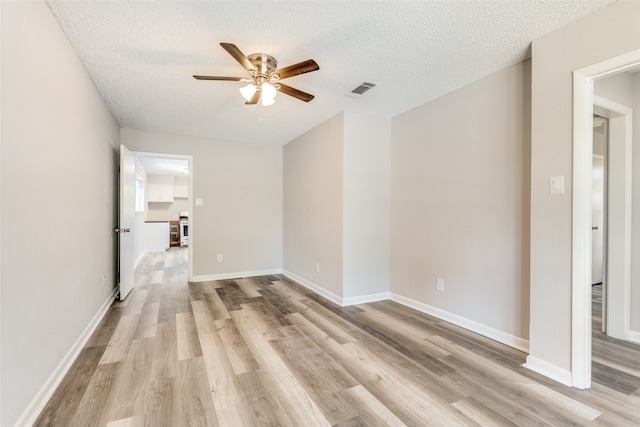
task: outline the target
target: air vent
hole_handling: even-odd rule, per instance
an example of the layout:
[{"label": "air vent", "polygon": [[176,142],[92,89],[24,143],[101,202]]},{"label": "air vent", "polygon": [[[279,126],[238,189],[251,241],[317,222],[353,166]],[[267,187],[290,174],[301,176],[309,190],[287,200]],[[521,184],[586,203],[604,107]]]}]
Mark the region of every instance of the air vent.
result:
[{"label": "air vent", "polygon": [[352,94],[361,95],[363,94],[372,88],[376,86],[376,84],[368,82],[363,82],[363,83],[351,91]]}]

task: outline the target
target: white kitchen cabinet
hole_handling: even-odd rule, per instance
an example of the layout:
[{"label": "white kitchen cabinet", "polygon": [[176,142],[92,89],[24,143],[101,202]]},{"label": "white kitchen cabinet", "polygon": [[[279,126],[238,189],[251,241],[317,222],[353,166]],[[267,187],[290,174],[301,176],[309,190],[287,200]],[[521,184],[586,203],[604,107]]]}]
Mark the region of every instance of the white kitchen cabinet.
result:
[{"label": "white kitchen cabinet", "polygon": [[156,184],[150,183],[149,186],[148,202],[173,202],[174,198],[174,186],[170,184]]},{"label": "white kitchen cabinet", "polygon": [[173,188],[173,197],[176,198],[188,198],[188,186],[186,185],[179,185],[175,184]]}]

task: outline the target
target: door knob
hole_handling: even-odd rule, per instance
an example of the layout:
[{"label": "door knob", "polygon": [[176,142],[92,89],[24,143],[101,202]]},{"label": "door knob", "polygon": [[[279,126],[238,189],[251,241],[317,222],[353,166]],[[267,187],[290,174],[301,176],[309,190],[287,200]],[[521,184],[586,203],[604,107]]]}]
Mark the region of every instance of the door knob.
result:
[{"label": "door knob", "polygon": [[130,232],[130,228],[116,228],[114,231],[117,233],[126,233]]}]

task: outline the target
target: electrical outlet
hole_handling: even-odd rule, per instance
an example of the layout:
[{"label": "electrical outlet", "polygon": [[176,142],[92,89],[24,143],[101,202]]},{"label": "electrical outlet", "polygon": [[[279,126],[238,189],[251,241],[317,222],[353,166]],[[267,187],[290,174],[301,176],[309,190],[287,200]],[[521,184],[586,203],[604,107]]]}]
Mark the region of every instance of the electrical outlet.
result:
[{"label": "electrical outlet", "polygon": [[217,257],[217,262],[219,263],[223,262],[223,256],[222,254],[218,254]]},{"label": "electrical outlet", "polygon": [[444,292],[444,280],[439,278],[437,280],[437,291],[442,292]]},{"label": "electrical outlet", "polygon": [[320,272],[320,263],[316,262],[315,269],[317,274],[318,273]]},{"label": "electrical outlet", "polygon": [[106,286],[107,282],[107,275],[105,274],[103,274],[103,278],[102,282],[103,286]]}]

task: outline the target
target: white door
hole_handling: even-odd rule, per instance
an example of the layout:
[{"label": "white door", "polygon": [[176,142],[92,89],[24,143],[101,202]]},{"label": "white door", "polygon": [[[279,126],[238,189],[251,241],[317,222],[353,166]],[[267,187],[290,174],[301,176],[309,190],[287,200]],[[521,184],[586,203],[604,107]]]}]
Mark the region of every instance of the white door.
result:
[{"label": "white door", "polygon": [[134,204],[135,180],[135,157],[124,145],[120,145],[119,207],[119,225],[116,231],[119,236],[119,268],[120,300],[124,300],[131,291],[134,283],[134,236],[131,232],[134,228],[135,209]]}]

